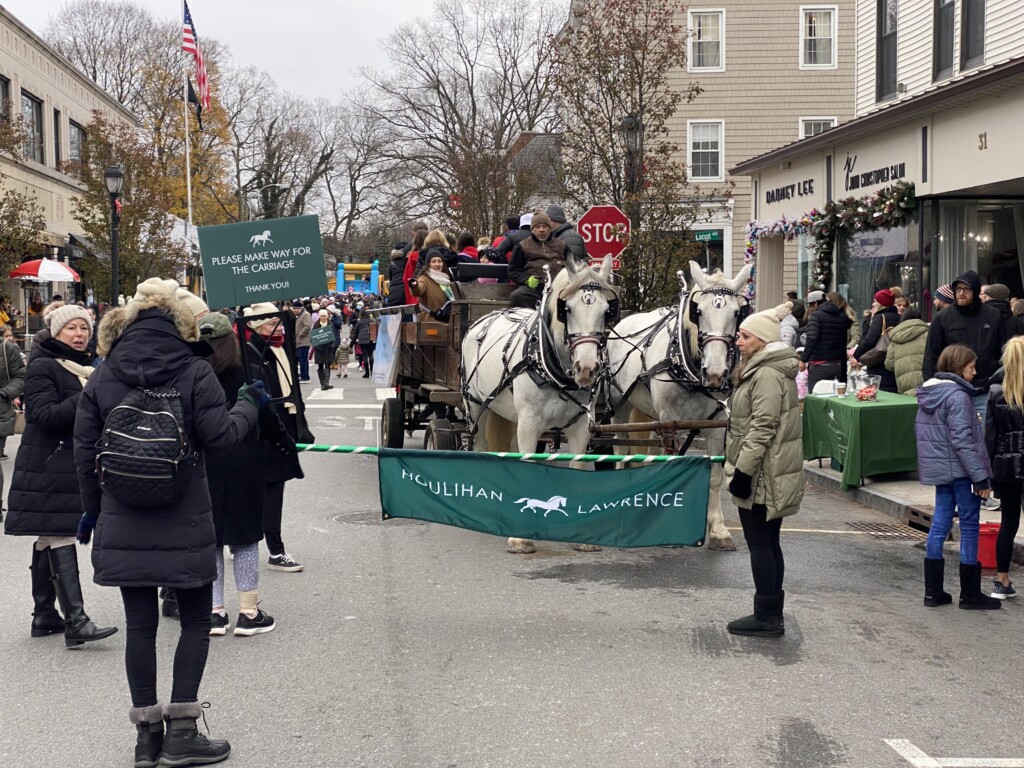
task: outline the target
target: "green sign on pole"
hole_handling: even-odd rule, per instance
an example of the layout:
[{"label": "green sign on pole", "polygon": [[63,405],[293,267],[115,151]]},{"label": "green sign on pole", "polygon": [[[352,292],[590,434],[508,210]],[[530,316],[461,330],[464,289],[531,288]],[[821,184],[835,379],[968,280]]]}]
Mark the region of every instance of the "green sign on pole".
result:
[{"label": "green sign on pole", "polygon": [[318,217],[313,216],[270,219],[197,228],[208,304],[213,309],[323,294],[328,290]]},{"label": "green sign on pole", "polygon": [[723,238],[723,230],[719,229],[713,230],[694,231],[694,240],[697,242],[720,242]]}]

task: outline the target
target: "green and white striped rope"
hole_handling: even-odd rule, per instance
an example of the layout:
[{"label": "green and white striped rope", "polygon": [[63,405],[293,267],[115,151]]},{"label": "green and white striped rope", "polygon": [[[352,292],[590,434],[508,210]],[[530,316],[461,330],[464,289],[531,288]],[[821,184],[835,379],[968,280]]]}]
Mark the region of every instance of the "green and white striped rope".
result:
[{"label": "green and white striped rope", "polygon": [[[563,462],[619,462],[645,464],[666,462],[686,458],[678,455],[626,455],[523,453],[505,452],[481,452],[481,455],[489,455],[504,458],[528,461]],[[373,447],[303,444],[298,444],[297,449],[302,452],[378,455],[381,449]],[[724,456],[709,456],[711,463],[724,463]],[[432,451],[421,451],[425,453],[435,453]]]}]

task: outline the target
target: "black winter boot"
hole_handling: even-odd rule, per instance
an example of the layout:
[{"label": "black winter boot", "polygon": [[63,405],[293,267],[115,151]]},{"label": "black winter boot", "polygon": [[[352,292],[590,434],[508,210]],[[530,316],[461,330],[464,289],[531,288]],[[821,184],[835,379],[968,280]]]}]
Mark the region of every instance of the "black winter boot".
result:
[{"label": "black winter boot", "polygon": [[937,607],[952,603],[952,596],[948,593],[943,591],[944,573],[944,559],[940,558],[934,559],[925,557],[924,562],[925,587],[924,605],[928,607]]},{"label": "black winter boot", "polygon": [[159,766],[176,766],[203,765],[221,762],[229,757],[231,750],[229,743],[224,740],[211,740],[198,732],[197,719],[202,713],[203,707],[197,702],[169,703],[164,710],[167,727],[159,760]]},{"label": "black winter boot", "polygon": [[55,608],[56,593],[47,555],[33,546],[32,562],[30,567],[32,583],[32,592],[34,603],[33,619],[31,625],[31,637],[37,637],[46,636],[64,631],[64,620]]},{"label": "black winter boot", "polygon": [[117,632],[117,627],[97,627],[84,612],[84,602],[80,582],[76,549],[74,545],[48,549],[50,566],[58,600],[65,617],[65,643],[67,648],[73,648],[87,642],[104,639]]},{"label": "black winter boot", "polygon": [[135,749],[135,768],[157,768],[162,749],[164,734],[163,709],[162,704],[158,703],[148,707],[132,707],[129,711],[130,721],[137,727],[137,739]]},{"label": "black winter boot", "polygon": [[982,594],[980,589],[981,581],[981,564],[965,565],[962,562],[959,567],[960,573],[961,590],[959,600],[959,608],[969,610],[996,610],[1002,607],[1001,601]]},{"label": "black winter boot", "polygon": [[754,595],[754,614],[731,622],[727,626],[728,633],[738,635],[760,637],[778,637],[784,635],[784,627],[782,617],[782,597],[778,593],[768,596]]},{"label": "black winter boot", "polygon": [[162,600],[161,611],[162,615],[180,621],[180,616],[176,590],[169,588],[161,588],[160,592],[160,596]]}]

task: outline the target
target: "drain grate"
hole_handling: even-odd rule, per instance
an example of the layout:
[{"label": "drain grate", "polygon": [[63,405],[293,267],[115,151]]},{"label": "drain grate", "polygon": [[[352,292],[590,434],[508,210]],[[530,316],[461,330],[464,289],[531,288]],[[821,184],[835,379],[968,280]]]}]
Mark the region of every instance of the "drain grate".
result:
[{"label": "drain grate", "polygon": [[353,513],[341,513],[330,516],[328,520],[338,523],[364,525],[384,525],[389,526],[412,525],[425,525],[426,521],[401,518],[392,518],[388,520],[382,520],[379,512],[357,512]]},{"label": "drain grate", "polygon": [[848,527],[862,531],[876,538],[910,540],[926,540],[928,534],[906,526],[889,524],[857,522],[847,522]]}]

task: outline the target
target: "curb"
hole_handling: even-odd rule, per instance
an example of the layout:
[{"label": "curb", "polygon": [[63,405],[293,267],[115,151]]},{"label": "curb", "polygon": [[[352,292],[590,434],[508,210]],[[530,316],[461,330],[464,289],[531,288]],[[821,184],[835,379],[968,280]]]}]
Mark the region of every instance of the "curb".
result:
[{"label": "curb", "polygon": [[[805,464],[804,471],[808,483],[833,494],[851,499],[864,506],[875,510],[906,526],[911,519],[919,519],[924,515],[930,516],[930,512],[918,508],[901,497],[879,490],[871,490],[871,485],[864,485],[846,491],[842,490],[840,480],[821,469]],[[1012,563],[1024,566],[1024,541],[1019,533],[1014,544]]]}]

